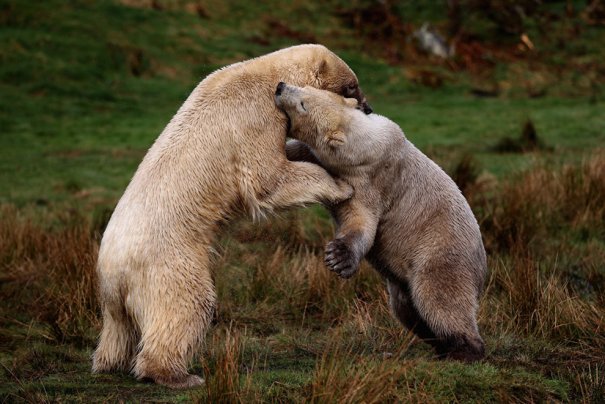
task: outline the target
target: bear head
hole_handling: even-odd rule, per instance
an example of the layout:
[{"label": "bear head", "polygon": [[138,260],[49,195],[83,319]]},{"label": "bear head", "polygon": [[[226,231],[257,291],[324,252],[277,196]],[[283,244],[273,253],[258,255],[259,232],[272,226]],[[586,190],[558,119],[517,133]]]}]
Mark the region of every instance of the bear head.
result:
[{"label": "bear head", "polygon": [[[293,47],[301,50],[300,56],[305,58],[305,63],[311,62],[313,75],[307,83],[314,87],[330,91],[348,98],[352,98],[356,99],[360,110],[367,114],[372,113],[372,109],[368,103],[364,94],[360,88],[358,80],[352,69],[341,59],[335,54],[328,49],[321,45],[301,45]],[[290,59],[290,63],[297,63],[295,59]]]},{"label": "bear head", "polygon": [[324,166],[334,173],[342,172],[357,167],[370,165],[379,160],[385,152],[393,128],[388,119],[374,114],[368,115],[361,111],[357,100],[353,98],[346,98],[332,92],[308,86],[301,88],[281,82],[276,88],[275,97],[276,105],[285,112],[289,119],[289,136],[307,144],[313,150]]}]

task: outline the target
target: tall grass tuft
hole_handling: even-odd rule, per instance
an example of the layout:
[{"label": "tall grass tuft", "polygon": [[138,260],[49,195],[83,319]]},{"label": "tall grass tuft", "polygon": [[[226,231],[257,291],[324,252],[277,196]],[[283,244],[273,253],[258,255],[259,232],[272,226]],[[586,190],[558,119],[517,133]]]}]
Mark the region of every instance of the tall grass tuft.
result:
[{"label": "tall grass tuft", "polygon": [[481,222],[487,248],[494,252],[524,251],[528,248],[534,247],[539,248],[544,246],[544,241],[555,237],[556,232],[564,230],[597,232],[602,235],[605,230],[605,151],[600,151],[580,165],[566,165],[556,170],[546,167],[540,167],[521,174],[516,178],[502,184],[500,192],[496,193],[490,198],[472,200],[473,206],[482,213]]},{"label": "tall grass tuft", "polygon": [[604,310],[593,303],[584,300],[570,291],[559,275],[545,268],[546,263],[539,264],[528,256],[516,257],[498,260],[492,267],[489,295],[482,308],[482,325],[494,334],[511,332],[518,334],[551,340],[574,342],[585,340],[600,344],[604,343],[605,322],[603,320]]},{"label": "tall grass tuft", "polygon": [[98,243],[92,234],[89,222],[78,215],[69,214],[45,219],[45,223],[33,223],[31,219],[23,218],[15,208],[6,206],[1,208],[0,235],[0,266],[2,281],[2,290],[11,311],[20,313],[24,321],[41,321],[50,325],[56,340],[64,342],[68,340],[84,344],[88,342],[99,325],[96,291],[95,266],[98,248]]},{"label": "tall grass tuft", "polygon": [[336,347],[336,349],[329,349],[320,357],[310,384],[309,402],[314,403],[336,402],[341,403],[373,403],[396,402],[401,400],[401,391],[398,391],[398,380],[405,380],[406,372],[412,363],[398,362],[391,360],[384,361],[380,359],[370,360],[366,357],[354,354],[351,350]]},{"label": "tall grass tuft", "polygon": [[[489,197],[472,199],[473,209],[478,212],[487,249],[491,253],[489,286],[481,308],[481,325],[492,334],[513,334],[591,347],[605,346],[605,303],[598,293],[604,288],[602,271],[598,269],[605,254],[605,248],[597,241],[605,235],[605,154],[601,151],[577,165],[566,165],[558,169],[541,166],[521,174],[516,178],[506,181]],[[590,350],[605,360],[605,353],[599,348]],[[570,280],[580,286],[572,285]]]},{"label": "tall grass tuft", "polygon": [[[357,352],[354,343],[348,343],[347,335],[340,335],[338,330],[330,335],[330,342],[318,359],[312,376],[307,388],[305,402],[322,403],[326,402],[347,403],[416,402],[420,403],[441,401],[445,394],[444,388],[449,389],[449,382],[443,377],[448,371],[447,366],[457,367],[461,365],[432,361],[422,361],[415,358],[410,358],[407,349],[413,337],[408,334],[405,340],[400,341],[396,344],[397,350],[387,354],[376,352],[369,354],[365,352]],[[443,374],[439,374],[443,368]]]},{"label": "tall grass tuft", "polygon": [[[219,403],[246,403],[259,401],[258,392],[253,388],[251,375],[248,369],[244,369],[242,362],[242,357],[244,353],[244,338],[240,333],[240,331],[229,326],[216,331],[210,338],[206,352],[202,359],[202,366],[206,380],[205,385],[205,390],[201,396],[193,397],[197,401]],[[244,375],[239,374],[245,370],[248,372]]]}]

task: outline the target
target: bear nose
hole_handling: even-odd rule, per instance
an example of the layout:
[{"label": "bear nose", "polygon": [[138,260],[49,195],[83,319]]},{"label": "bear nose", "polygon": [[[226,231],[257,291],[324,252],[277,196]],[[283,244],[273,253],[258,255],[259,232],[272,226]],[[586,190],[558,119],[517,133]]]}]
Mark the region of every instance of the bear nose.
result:
[{"label": "bear nose", "polygon": [[364,100],[364,103],[362,105],[362,109],[365,114],[371,114],[373,111],[372,107],[366,102]]},{"label": "bear nose", "polygon": [[279,82],[276,89],[275,95],[277,96],[281,95],[282,92],[286,85],[284,82]]}]

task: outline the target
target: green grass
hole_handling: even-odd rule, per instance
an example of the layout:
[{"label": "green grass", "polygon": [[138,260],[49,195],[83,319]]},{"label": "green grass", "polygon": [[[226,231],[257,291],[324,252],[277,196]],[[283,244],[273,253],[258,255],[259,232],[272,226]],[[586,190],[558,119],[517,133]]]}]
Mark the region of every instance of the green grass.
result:
[{"label": "green grass", "polygon": [[[3,401],[318,401],[599,401],[605,397],[603,322],[605,279],[605,252],[600,177],[579,165],[595,151],[605,145],[605,124],[601,46],[605,36],[603,28],[584,24],[582,18],[550,22],[550,36],[533,27],[530,35],[539,50],[530,55],[496,59],[496,65],[475,73],[461,68],[460,60],[444,63],[411,53],[398,65],[389,65],[380,54],[381,43],[373,43],[345,24],[334,10],[353,6],[350,2],[204,2],[201,18],[187,1],[160,1],[161,11],[137,1],[30,1],[0,0],[0,291],[6,304],[0,307],[0,396]],[[337,281],[321,265],[322,249],[334,229],[325,210],[319,206],[283,214],[255,224],[243,219],[228,226],[220,240],[215,266],[219,303],[217,319],[201,358],[192,369],[207,378],[207,386],[197,391],[176,392],[134,380],[130,375],[91,375],[90,358],[100,326],[92,273],[100,229],[148,148],[197,83],[215,68],[306,40],[322,42],[342,56],[356,72],[374,110],[400,123],[408,138],[452,173],[464,155],[472,155],[479,171],[469,176],[469,199],[481,223],[490,256],[491,278],[479,318],[489,354],[485,362],[474,365],[435,361],[428,347],[404,331],[388,313],[382,280],[367,267],[350,282]],[[491,150],[503,137],[519,138],[525,120],[531,119],[548,150],[530,153],[496,153]],[[419,26],[426,18],[443,26],[446,13],[432,2],[422,1],[422,7],[406,3],[399,8],[406,22]],[[470,91],[479,84],[498,82],[502,90],[496,98],[478,98]],[[419,69],[443,77],[443,85],[430,89],[413,80]],[[543,97],[530,98],[528,87],[544,85],[548,90]],[[475,14],[467,29],[484,33]],[[562,13],[564,1],[552,9]]]},{"label": "green grass", "polygon": [[[0,87],[3,95],[0,101],[1,147],[4,155],[0,161],[0,201],[20,204],[75,199],[84,205],[97,204],[111,205],[125,187],[146,150],[200,79],[220,65],[263,53],[293,43],[293,38],[273,38],[265,22],[288,14],[288,7],[277,7],[278,16],[269,18],[262,7],[245,6],[236,13],[228,13],[225,8],[217,7],[217,18],[201,19],[194,14],[171,9],[158,11],[147,8],[131,8],[109,1],[91,2],[38,2],[27,5],[4,0],[5,25],[0,34],[5,40],[0,51]],[[345,49],[341,54],[355,70],[375,110],[400,124],[410,139],[447,167],[452,158],[467,152],[477,155],[485,170],[500,176],[533,162],[534,156],[500,156],[488,151],[503,136],[517,137],[526,118],[532,118],[544,142],[556,150],[545,158],[562,161],[577,160],[584,152],[603,144],[605,132],[604,104],[602,100],[590,103],[588,95],[573,98],[562,95],[534,100],[512,94],[500,98],[484,99],[470,95],[467,76],[455,76],[441,89],[431,90],[408,82],[401,67],[393,67],[375,58],[359,54],[356,41],[327,33],[318,24],[314,34],[320,41],[340,43]],[[294,4],[291,9],[304,15],[328,14],[319,6]],[[291,26],[294,32],[304,32],[304,18]],[[255,45],[254,36],[268,40],[266,45]],[[329,25],[333,17],[323,17]],[[243,24],[239,31],[233,27]]]}]

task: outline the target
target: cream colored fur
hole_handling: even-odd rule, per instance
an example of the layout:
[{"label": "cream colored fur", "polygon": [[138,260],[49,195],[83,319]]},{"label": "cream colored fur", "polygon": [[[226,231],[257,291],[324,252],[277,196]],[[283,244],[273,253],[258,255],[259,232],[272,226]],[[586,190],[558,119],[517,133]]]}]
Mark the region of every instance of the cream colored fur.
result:
[{"label": "cream colored fur", "polygon": [[282,85],[281,95],[275,97],[277,105],[284,109],[291,121],[290,135],[302,142],[289,141],[287,149],[291,159],[318,162],[332,174],[350,183],[355,189],[355,196],[332,210],[338,225],[336,237],[326,247],[326,265],[345,279],[357,271],[361,259],[366,257],[386,279],[392,309],[397,318],[435,346],[441,355],[471,361],[483,357],[484,347],[476,322],[479,295],[483,287],[486,271],[486,258],[478,224],[467,202],[452,179],[438,166],[407,140],[398,125],[380,115],[365,115],[355,108],[356,102],[321,90]]},{"label": "cream colored fur", "polygon": [[188,374],[188,363],[202,342],[211,320],[216,300],[209,259],[218,225],[242,208],[256,218],[264,211],[313,202],[334,203],[350,198],[352,191],[346,183],[336,181],[319,166],[305,162],[291,162],[286,159],[284,147],[287,119],[274,105],[273,96],[276,84],[281,81],[313,86],[358,97],[361,104],[365,103],[355,75],[343,61],[323,46],[302,44],[221,69],[210,75],[197,86],[149,150],[115,209],[103,236],[98,259],[99,294],[103,312],[103,327],[98,346],[93,357],[93,372],[132,370],[138,379],[146,378],[174,388],[191,387],[204,382],[200,377]]}]

